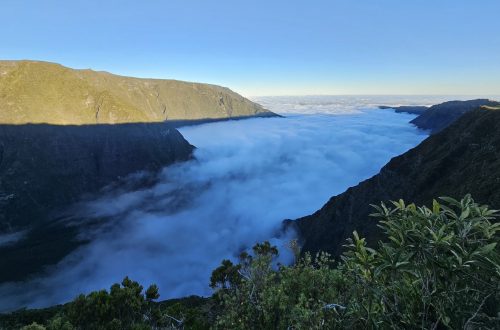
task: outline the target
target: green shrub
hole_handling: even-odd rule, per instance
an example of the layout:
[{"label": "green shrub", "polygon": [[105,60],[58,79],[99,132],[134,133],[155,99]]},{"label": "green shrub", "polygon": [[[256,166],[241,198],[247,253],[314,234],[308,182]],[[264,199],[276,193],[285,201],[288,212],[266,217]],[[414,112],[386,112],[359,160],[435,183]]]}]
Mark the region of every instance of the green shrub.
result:
[{"label": "green shrub", "polygon": [[24,326],[20,329],[23,330],[45,330],[47,329],[43,326],[35,322],[34,322],[29,325]]},{"label": "green shrub", "polygon": [[213,273],[211,285],[217,290],[214,296],[222,308],[214,327],[224,329],[300,329],[347,328],[351,329],[384,328],[453,329],[500,328],[499,315],[500,290],[499,224],[491,222],[499,217],[497,212],[475,203],[469,195],[462,200],[458,201],[450,198],[442,198],[443,206],[434,200],[432,209],[407,205],[403,201],[393,202],[393,207],[375,206],[377,212],[372,215],[380,220],[380,226],[387,236],[387,240],[374,249],[367,247],[365,240],[354,233],[340,262],[336,266],[328,255],[320,254],[313,259],[307,254],[292,266],[273,267],[273,261],[279,252],[267,243],[257,245],[254,249],[254,256],[242,255],[238,265],[226,262]]},{"label": "green shrub", "polygon": [[138,283],[126,277],[121,284],[116,284],[112,285],[109,292],[105,290],[93,292],[87,295],[80,295],[71,303],[67,306],[65,315],[66,315],[71,325],[78,329],[132,329],[147,328],[155,326],[161,321],[161,316],[157,307],[152,301],[159,298],[158,289],[157,285],[151,285],[143,294],[143,287]]}]

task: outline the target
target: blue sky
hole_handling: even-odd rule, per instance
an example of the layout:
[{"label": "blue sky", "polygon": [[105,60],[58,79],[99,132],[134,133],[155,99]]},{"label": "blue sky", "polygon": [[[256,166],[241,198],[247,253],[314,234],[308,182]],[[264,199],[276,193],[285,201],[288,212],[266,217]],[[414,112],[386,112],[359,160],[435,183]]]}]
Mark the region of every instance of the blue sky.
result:
[{"label": "blue sky", "polygon": [[141,77],[169,78],[225,85],[246,96],[265,95],[340,94],[471,94],[500,95],[500,0],[427,0],[405,1],[401,0],[259,1],[178,0],[108,1],[43,1],[1,0],[0,5],[0,58],[46,60],[77,68],[88,68]]}]

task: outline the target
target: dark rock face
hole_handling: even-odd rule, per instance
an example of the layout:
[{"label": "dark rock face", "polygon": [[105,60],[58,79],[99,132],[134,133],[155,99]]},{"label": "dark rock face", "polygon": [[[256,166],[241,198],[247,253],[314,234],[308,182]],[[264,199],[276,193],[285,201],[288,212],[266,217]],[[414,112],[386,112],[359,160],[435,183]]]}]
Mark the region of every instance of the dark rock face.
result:
[{"label": "dark rock face", "polygon": [[85,194],[93,193],[124,176],[139,171],[156,171],[167,165],[190,158],[194,147],[189,144],[175,128],[165,123],[143,124],[63,126],[41,124],[37,125],[0,125],[0,234],[28,229],[26,238],[15,244],[0,246],[0,281],[11,280],[19,280],[24,275],[36,270],[42,265],[54,263],[79,244],[71,239],[76,235],[75,229],[64,227],[54,222],[52,213],[77,201]]},{"label": "dark rock face", "polygon": [[303,250],[313,252],[326,251],[336,256],[340,255],[347,238],[352,237],[352,233],[355,229],[372,245],[382,237],[375,220],[368,215],[374,211],[369,204],[378,204],[382,201],[397,200],[401,198],[406,201],[429,205],[434,197],[445,196],[460,198],[469,192],[477,202],[487,204],[495,208],[500,208],[500,110],[477,109],[464,115],[453,124],[439,133],[431,136],[416,147],[401,155],[392,159],[378,174],[341,194],[330,199],[320,210],[313,214],[294,221],[287,221],[286,224],[296,228],[303,244]]},{"label": "dark rock face", "polygon": [[392,109],[396,111],[394,112],[401,113],[407,113],[420,115],[422,114],[430,108],[426,106],[399,106],[395,107],[391,106],[379,106],[379,109]]},{"label": "dark rock face", "polygon": [[486,99],[475,99],[477,100],[461,101],[451,101],[432,106],[418,117],[410,122],[422,129],[429,130],[434,134],[440,131],[449,125],[465,113],[483,106],[488,106],[495,107],[500,105],[500,103]]}]

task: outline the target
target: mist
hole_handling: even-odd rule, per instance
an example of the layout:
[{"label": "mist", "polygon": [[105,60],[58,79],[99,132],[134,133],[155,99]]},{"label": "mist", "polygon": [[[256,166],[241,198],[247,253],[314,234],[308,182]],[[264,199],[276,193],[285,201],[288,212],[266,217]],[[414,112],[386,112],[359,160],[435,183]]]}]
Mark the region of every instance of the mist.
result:
[{"label": "mist", "polygon": [[[102,193],[73,207],[65,220],[67,225],[82,227],[81,238],[90,240],[89,244],[82,246],[38,278],[22,283],[8,283],[0,286],[0,310],[6,310],[23,306],[42,307],[69,301],[79,294],[105,288],[127,276],[146,286],[155,282],[160,288],[161,299],[191,295],[211,295],[208,285],[211,271],[225,258],[235,259],[240,252],[261,241],[269,240],[279,248],[282,262],[290,261],[285,245],[295,236],[293,232],[281,233],[281,224],[284,219],[293,219],[310,214],[319,209],[328,199],[378,172],[389,159],[413,147],[428,135],[408,123],[415,116],[391,111],[352,106],[352,110],[311,115],[293,114],[283,118],[267,118],[222,122],[182,128],[181,132],[188,141],[197,147],[193,160],[164,168],[160,173],[138,173],[128,177],[125,184],[106,188]],[[275,107],[283,109],[283,104],[275,100]],[[151,183],[146,187],[140,184],[146,181]]]}]

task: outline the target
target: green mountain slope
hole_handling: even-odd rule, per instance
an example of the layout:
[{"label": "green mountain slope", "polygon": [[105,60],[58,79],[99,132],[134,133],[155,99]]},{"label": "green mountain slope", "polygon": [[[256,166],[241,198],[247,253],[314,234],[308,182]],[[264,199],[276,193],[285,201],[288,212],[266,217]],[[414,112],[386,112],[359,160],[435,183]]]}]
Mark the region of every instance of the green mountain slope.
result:
[{"label": "green mountain slope", "polygon": [[178,120],[220,119],[255,116],[270,116],[275,115],[260,106],[226,88],[214,85],[169,80],[132,78],[115,75],[105,72],[98,72],[90,70],[75,70],[54,63],[30,61],[0,61],[0,124],[42,123],[59,124],[77,124],[155,122]]}]

